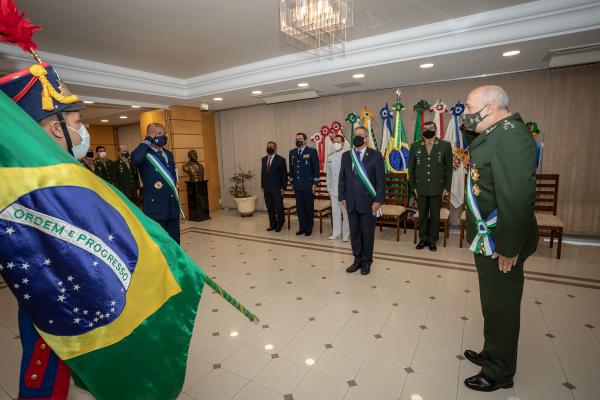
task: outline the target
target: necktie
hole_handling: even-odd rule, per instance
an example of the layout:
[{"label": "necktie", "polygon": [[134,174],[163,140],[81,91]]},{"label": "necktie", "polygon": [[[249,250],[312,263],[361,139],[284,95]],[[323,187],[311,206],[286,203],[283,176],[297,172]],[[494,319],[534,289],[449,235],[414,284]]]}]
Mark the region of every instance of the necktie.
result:
[{"label": "necktie", "polygon": [[268,173],[270,171],[271,163],[271,157],[268,157],[266,169]]}]

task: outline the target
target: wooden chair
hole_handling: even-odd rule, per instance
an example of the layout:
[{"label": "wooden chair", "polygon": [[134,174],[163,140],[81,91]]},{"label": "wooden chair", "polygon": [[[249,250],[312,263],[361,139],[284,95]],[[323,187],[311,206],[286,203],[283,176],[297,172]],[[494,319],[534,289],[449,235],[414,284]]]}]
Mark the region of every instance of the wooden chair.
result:
[{"label": "wooden chair", "polygon": [[291,228],[291,215],[296,213],[296,205],[295,194],[291,185],[291,183],[288,179],[288,183],[283,195],[284,212],[286,216],[287,220],[287,227],[289,231]]},{"label": "wooden chair", "polygon": [[562,243],[564,224],[557,216],[559,174],[538,174],[536,177],[536,191],[537,197],[535,207],[535,214],[538,226],[540,236],[545,237],[550,237],[550,248],[553,248],[554,240],[556,237],[558,240],[557,251],[557,259],[561,258]]},{"label": "wooden chair", "polygon": [[[440,228],[443,233],[443,247],[446,247],[449,234],[449,219],[450,215],[449,204],[449,196],[442,200],[442,207],[440,210]],[[413,217],[414,224],[413,235],[413,240],[416,245],[417,242],[417,238],[419,227],[419,212],[417,211]]]},{"label": "wooden chair", "polygon": [[321,171],[320,177],[315,194],[314,199],[314,216],[319,218],[319,232],[322,233],[323,225],[323,217],[329,215],[332,224],[333,224],[332,211],[332,206],[330,196],[327,190],[326,179],[326,173]]},{"label": "wooden chair", "polygon": [[406,227],[408,196],[408,178],[406,173],[385,173],[385,200],[381,207],[382,215],[377,220],[376,224],[380,227],[381,232],[383,225],[392,226],[396,226],[396,240],[399,241],[400,229],[400,223],[403,222],[404,233],[406,233]]}]

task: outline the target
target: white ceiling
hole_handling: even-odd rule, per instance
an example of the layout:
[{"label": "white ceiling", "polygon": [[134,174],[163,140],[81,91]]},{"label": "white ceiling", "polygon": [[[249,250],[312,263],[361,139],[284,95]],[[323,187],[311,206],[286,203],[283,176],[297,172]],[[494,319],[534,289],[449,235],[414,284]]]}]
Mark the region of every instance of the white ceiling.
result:
[{"label": "white ceiling", "polygon": [[[354,91],[409,85],[549,67],[547,52],[600,42],[600,1],[584,0],[541,0],[533,2],[498,0],[477,1],[473,0],[448,1],[436,0],[355,0],[355,21],[344,57],[318,60],[299,53],[282,42],[278,31],[277,0],[228,1],[206,0],[179,0],[175,2],[141,0],[85,2],[69,0],[20,0],[19,5],[35,23],[45,28],[35,36],[43,57],[54,65],[72,90],[80,96],[103,104],[138,105],[149,108],[164,107],[175,104],[198,106],[206,101],[213,110],[260,104],[261,100],[249,94],[254,88],[267,92],[295,89],[298,82],[305,81],[322,96]],[[30,58],[17,48],[0,44],[0,71],[8,72],[30,65]],[[359,86],[343,89],[333,85],[351,82],[354,72],[366,73]],[[512,48],[522,51],[518,56],[506,58],[501,53]],[[424,62],[435,62],[434,68],[426,70],[417,67]],[[222,102],[212,101],[216,96],[225,98]]]},{"label": "white ceiling", "polygon": [[[278,0],[111,0],[93,1],[71,0],[19,0],[18,3],[33,23],[43,27],[35,38],[40,48],[46,51],[181,78],[186,78],[292,53],[297,50],[280,39]],[[354,0],[355,25],[347,34],[351,40],[505,7],[526,2],[525,0]]]},{"label": "white ceiling", "polygon": [[[87,124],[124,125],[139,122],[140,113],[149,109],[145,108],[133,108],[129,105],[107,104],[89,104],[81,113],[82,120]],[[107,120],[107,122],[102,122],[102,120]]]}]

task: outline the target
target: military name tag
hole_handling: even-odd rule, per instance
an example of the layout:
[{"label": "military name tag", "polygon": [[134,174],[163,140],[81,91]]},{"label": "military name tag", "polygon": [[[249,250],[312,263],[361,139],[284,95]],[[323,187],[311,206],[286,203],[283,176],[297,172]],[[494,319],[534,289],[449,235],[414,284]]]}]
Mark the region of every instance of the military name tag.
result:
[{"label": "military name tag", "polygon": [[302,157],[306,159],[310,158],[310,154],[306,154]]},{"label": "military name tag", "polygon": [[163,187],[163,183],[161,181],[157,181],[156,183],[155,181],[154,187],[157,189],[161,189]]}]

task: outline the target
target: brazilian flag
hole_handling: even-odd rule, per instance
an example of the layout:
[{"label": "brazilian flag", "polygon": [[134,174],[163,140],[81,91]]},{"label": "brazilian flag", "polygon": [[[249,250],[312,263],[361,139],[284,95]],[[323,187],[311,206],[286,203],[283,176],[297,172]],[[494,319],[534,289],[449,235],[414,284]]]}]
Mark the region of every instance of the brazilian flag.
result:
[{"label": "brazilian flag", "polygon": [[159,225],[147,217],[120,192],[80,165],[48,136],[30,117],[5,95],[0,92],[0,224],[0,272],[42,337],[70,368],[79,383],[100,400],[130,399],[161,400],[177,398],[183,385],[188,351],[198,306],[206,275],[165,232]]}]

